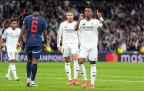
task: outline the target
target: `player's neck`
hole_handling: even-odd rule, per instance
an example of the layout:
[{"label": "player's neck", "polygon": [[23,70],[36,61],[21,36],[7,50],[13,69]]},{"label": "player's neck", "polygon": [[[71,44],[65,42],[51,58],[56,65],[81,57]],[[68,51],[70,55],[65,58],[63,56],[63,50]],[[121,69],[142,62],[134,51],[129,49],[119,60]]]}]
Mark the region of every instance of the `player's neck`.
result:
[{"label": "player's neck", "polygon": [[74,20],[70,21],[67,20],[68,23],[72,23],[73,21]]},{"label": "player's neck", "polygon": [[86,21],[90,21],[92,19],[90,18],[86,18]]},{"label": "player's neck", "polygon": [[11,27],[12,30],[15,30],[17,28],[13,28]]},{"label": "player's neck", "polygon": [[39,15],[41,13],[37,12],[33,12],[33,14]]}]

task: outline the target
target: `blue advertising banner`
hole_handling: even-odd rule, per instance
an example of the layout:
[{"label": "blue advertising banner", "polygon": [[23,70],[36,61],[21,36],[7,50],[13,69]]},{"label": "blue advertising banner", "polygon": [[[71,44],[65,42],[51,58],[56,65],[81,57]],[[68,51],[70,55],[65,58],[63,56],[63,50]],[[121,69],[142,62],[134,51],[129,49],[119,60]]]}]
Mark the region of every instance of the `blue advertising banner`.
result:
[{"label": "blue advertising banner", "polygon": [[[51,61],[55,61],[60,62],[58,61],[63,61],[64,59],[62,54],[58,52],[48,53],[44,52],[42,53],[41,53],[39,61],[42,62]],[[25,52],[21,53],[19,53],[18,60],[17,61],[23,62],[27,61],[27,57]],[[8,57],[7,53],[5,52],[3,52],[1,56],[2,58],[1,57],[2,62],[7,62],[9,60]]]}]

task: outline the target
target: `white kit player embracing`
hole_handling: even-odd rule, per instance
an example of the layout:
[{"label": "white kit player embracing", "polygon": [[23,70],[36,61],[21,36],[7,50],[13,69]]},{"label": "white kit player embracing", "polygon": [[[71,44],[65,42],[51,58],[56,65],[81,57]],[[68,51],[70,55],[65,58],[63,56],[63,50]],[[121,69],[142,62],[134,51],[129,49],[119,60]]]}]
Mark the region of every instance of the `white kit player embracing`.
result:
[{"label": "white kit player embracing", "polygon": [[[0,42],[0,47],[1,49],[2,47],[2,43],[3,45],[4,41],[6,41],[6,45],[8,57],[10,62],[10,64],[8,68],[8,71],[5,77],[7,78],[5,79],[12,80],[10,76],[11,71],[12,72],[14,76],[14,80],[19,81],[19,79],[17,75],[16,70],[15,62],[18,58],[18,52],[16,48],[16,46],[18,39],[19,35],[21,31],[18,27],[17,29],[17,20],[16,19],[12,19],[10,23],[11,23],[9,28],[6,29],[3,34]],[[2,51],[0,48],[0,55],[2,52]]]},{"label": "white kit player embracing", "polygon": [[[88,81],[86,75],[86,70],[84,64],[85,58],[86,60],[87,56],[90,61],[91,73],[91,81],[90,88],[94,89],[94,84],[96,77],[96,64],[98,52],[97,46],[98,44],[98,30],[99,26],[101,28],[108,28],[108,25],[107,24],[102,17],[102,14],[98,12],[98,9],[96,12],[97,17],[101,20],[100,21],[97,19],[93,19],[92,16],[92,9],[89,5],[88,7],[85,7],[84,14],[80,14],[79,19],[75,27],[75,30],[78,31],[80,41],[80,45],[79,56],[78,61],[80,69],[80,72],[82,76],[84,81],[83,80],[82,88],[85,88],[88,83]],[[82,18],[85,17],[84,19]]]},{"label": "white kit player embracing", "polygon": [[[57,39],[57,43],[58,51],[61,51],[60,45],[61,39],[62,41],[62,48],[65,64],[65,69],[68,79],[68,85],[73,85],[71,84],[79,85],[79,83],[77,79],[78,74],[79,70],[78,59],[78,38],[77,31],[74,30],[74,28],[77,22],[75,21],[73,21],[74,16],[73,12],[69,11],[66,14],[66,16],[67,20],[61,23],[58,31]],[[72,81],[71,74],[70,61],[70,57],[72,54],[72,58],[74,62],[74,78]]]}]

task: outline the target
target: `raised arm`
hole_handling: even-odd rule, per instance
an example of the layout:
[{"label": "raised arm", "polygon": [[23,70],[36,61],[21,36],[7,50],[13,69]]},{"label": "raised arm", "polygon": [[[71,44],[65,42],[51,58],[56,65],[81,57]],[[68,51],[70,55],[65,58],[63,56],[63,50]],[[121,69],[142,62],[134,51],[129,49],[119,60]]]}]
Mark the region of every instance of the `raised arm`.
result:
[{"label": "raised arm", "polygon": [[102,27],[103,28],[105,29],[109,27],[108,26],[107,24],[102,17],[102,15],[99,11],[98,13],[98,8],[96,11],[96,14],[102,23],[103,24]]},{"label": "raised arm", "polygon": [[84,16],[84,14],[80,14],[79,17],[77,24],[75,26],[75,31],[78,31],[80,22],[83,18]]}]

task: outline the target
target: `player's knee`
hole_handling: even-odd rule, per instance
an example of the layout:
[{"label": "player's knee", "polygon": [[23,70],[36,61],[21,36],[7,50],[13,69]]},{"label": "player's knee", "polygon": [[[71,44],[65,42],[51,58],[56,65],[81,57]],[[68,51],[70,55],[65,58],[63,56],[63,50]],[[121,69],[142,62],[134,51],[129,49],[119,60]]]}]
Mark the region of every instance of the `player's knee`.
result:
[{"label": "player's knee", "polygon": [[78,62],[79,64],[83,64],[84,63],[84,59],[80,58],[79,57]]},{"label": "player's knee", "polygon": [[15,63],[15,62],[14,58],[13,60],[10,60],[10,63]]},{"label": "player's knee", "polygon": [[96,64],[96,61],[90,61],[90,64]]},{"label": "player's knee", "polygon": [[70,60],[70,58],[68,57],[66,57],[64,58],[65,62],[69,62]]}]

